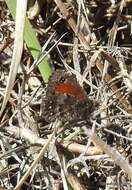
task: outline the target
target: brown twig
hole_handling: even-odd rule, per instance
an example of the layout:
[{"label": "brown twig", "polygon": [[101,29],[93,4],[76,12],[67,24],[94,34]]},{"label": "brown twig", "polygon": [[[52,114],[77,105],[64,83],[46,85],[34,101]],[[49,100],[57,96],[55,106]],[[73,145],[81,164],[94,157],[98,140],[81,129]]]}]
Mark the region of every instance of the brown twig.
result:
[{"label": "brown twig", "polygon": [[121,167],[120,168],[126,172],[131,179],[132,179],[132,168],[130,164],[128,162],[116,149],[111,147],[103,141],[94,133],[90,130],[87,129],[87,134],[96,145],[97,143],[100,148],[101,149],[108,155],[112,158],[117,165]]},{"label": "brown twig", "polygon": [[70,13],[66,8],[65,4],[60,0],[54,0],[54,1],[60,10],[64,17],[67,21],[72,30],[74,31],[75,35],[77,35],[80,41],[84,46],[86,49],[90,50],[90,47],[83,34],[81,31],[77,31],[77,25],[73,17]]}]

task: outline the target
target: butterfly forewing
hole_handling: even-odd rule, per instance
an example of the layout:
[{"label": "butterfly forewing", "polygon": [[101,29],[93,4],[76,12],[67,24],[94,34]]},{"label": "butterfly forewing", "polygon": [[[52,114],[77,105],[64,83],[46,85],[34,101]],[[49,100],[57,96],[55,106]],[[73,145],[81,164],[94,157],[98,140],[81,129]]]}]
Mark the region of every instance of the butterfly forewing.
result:
[{"label": "butterfly forewing", "polygon": [[88,98],[86,93],[85,91],[78,83],[75,76],[66,72],[61,70],[57,70],[57,71],[53,73],[49,80],[46,92],[46,96],[43,98],[42,103],[42,117],[48,122],[53,122],[57,118],[64,122],[79,121],[88,120],[90,115],[93,111],[93,105],[92,101]]}]

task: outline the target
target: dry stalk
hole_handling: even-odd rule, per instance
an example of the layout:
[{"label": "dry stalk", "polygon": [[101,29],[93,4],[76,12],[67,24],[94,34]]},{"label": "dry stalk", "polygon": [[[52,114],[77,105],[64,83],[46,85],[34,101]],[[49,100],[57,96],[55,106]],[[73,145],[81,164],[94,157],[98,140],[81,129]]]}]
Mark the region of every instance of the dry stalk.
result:
[{"label": "dry stalk", "polygon": [[78,37],[80,41],[86,49],[90,50],[90,49],[89,45],[84,36],[82,32],[80,31],[79,30],[77,34],[77,25],[73,17],[70,13],[66,8],[65,4],[60,0],[54,0],[54,1],[60,10],[64,17],[67,21],[69,25],[73,31]]},{"label": "dry stalk", "polygon": [[96,134],[91,131],[92,130],[87,129],[87,134],[92,141],[100,147],[100,149],[101,149],[114,160],[114,161],[122,170],[126,172],[127,175],[128,173],[128,175],[132,180],[132,168],[128,161],[126,160],[125,159],[115,148],[111,147],[103,141],[98,137],[97,136]]},{"label": "dry stalk", "polygon": [[[43,146],[39,153],[36,157],[36,158],[31,165],[27,171],[21,179],[14,189],[15,190],[19,190],[22,185],[26,180],[37,164],[42,158],[46,150],[50,144],[50,143],[52,140],[55,134],[55,131],[57,130],[55,130],[57,126],[53,126],[55,127],[53,132],[49,137],[46,143],[44,144],[43,145]],[[59,125],[59,123],[55,122],[55,125]]]},{"label": "dry stalk", "polygon": [[[122,99],[123,96],[119,90],[118,92],[118,89],[116,85],[112,85],[114,86],[111,86],[112,91],[115,92],[116,90],[116,94],[115,94],[117,99],[118,99],[120,103],[125,110],[127,112],[131,114],[132,113],[132,109],[130,105],[129,104],[126,99]],[[112,78],[107,72],[104,77],[105,82],[107,83],[112,80]],[[103,71],[103,66],[98,60],[96,63],[97,68],[99,69],[102,74]]]}]

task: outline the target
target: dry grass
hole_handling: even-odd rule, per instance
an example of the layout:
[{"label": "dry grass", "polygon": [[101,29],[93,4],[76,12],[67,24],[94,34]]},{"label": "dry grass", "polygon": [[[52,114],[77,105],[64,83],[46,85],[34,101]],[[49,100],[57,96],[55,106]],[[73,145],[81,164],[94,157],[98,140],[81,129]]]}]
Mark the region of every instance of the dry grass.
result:
[{"label": "dry grass", "polygon": [[[20,66],[18,70],[10,98],[1,117],[0,128],[0,189],[36,189],[54,189],[52,190],[68,189],[81,190],[85,189],[92,190],[112,190],[116,189],[128,190],[132,189],[132,169],[131,165],[132,161],[131,145],[132,139],[132,39],[131,31],[132,11],[131,9],[132,3],[130,0],[113,1],[115,0],[103,1],[86,0],[74,1],[68,1],[56,0],[52,1],[36,1],[32,6],[29,2],[27,14],[31,22],[40,44],[43,48],[41,53],[34,61],[28,46],[25,42]],[[76,123],[64,131],[59,129],[59,121],[54,123],[48,124],[40,119],[40,106],[46,87],[37,66],[41,58],[43,58],[48,55],[52,70],[63,69],[68,70],[75,74],[79,82],[85,89],[89,97],[97,107],[91,119],[91,124],[90,129],[76,127]],[[15,24],[4,1],[0,1],[0,19],[1,23],[0,30],[0,104],[2,106],[5,91],[7,84],[13,52]]]}]

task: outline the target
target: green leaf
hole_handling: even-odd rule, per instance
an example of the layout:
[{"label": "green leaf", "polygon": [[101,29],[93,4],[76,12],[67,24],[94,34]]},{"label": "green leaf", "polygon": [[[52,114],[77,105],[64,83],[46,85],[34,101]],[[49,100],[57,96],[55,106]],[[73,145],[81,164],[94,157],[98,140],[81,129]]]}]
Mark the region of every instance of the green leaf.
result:
[{"label": "green leaf", "polygon": [[[24,39],[26,43],[28,48],[32,55],[34,59],[37,59],[41,51],[41,46],[36,36],[34,29],[33,29],[31,24],[28,19],[27,17],[25,21]],[[49,77],[50,76],[52,71],[51,70],[50,64],[48,62],[48,58],[46,57],[38,66],[40,72],[43,78],[44,82],[47,82]],[[8,7],[14,19],[15,19],[16,9],[16,0],[5,0]],[[19,1],[18,2],[19,4]]]}]

